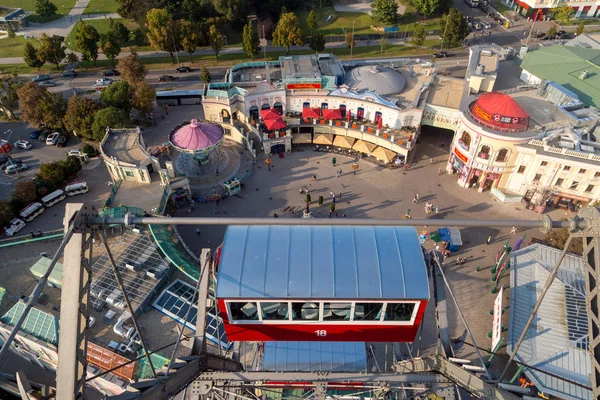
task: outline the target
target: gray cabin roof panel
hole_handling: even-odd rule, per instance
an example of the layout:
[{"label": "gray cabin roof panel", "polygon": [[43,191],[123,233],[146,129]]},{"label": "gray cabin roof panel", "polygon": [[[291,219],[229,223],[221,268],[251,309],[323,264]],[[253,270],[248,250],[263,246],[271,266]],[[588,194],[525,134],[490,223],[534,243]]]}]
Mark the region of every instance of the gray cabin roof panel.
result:
[{"label": "gray cabin roof panel", "polygon": [[263,371],[291,371],[295,372],[306,371],[358,372],[367,370],[367,360],[365,343],[361,342],[265,342],[263,367]]},{"label": "gray cabin roof panel", "polygon": [[[516,356],[517,360],[536,367],[542,371],[527,369],[524,371],[540,390],[560,398],[569,399],[592,399],[591,391],[551,376],[543,372],[546,371],[586,386],[590,385],[591,364],[587,348],[587,329],[578,329],[587,325],[587,311],[580,305],[585,304],[585,279],[582,258],[568,254],[562,263],[554,280],[541,304],[535,319]],[[540,244],[533,244],[511,254],[511,267],[510,318],[508,334],[507,353],[512,354],[517,340],[523,331],[525,324],[552,269],[560,256],[560,251]]]},{"label": "gray cabin roof panel", "polygon": [[226,233],[219,268],[217,294],[218,298],[279,298],[402,299],[429,299],[429,289],[427,273],[420,244],[415,229],[411,227],[332,226],[230,226]]}]

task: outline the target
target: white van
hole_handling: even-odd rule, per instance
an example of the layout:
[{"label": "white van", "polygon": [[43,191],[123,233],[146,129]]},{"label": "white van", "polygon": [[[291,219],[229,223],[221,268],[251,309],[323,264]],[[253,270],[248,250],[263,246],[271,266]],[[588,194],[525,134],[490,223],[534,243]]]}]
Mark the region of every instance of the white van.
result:
[{"label": "white van", "polygon": [[20,216],[24,221],[29,222],[33,220],[34,218],[43,213],[44,209],[44,206],[39,202],[35,202],[33,203],[32,203],[26,207],[20,212]]},{"label": "white van", "polygon": [[14,219],[10,221],[10,226],[9,226],[5,228],[5,232],[7,236],[12,236],[16,233],[18,232],[26,226],[25,222],[18,218],[14,218]]}]

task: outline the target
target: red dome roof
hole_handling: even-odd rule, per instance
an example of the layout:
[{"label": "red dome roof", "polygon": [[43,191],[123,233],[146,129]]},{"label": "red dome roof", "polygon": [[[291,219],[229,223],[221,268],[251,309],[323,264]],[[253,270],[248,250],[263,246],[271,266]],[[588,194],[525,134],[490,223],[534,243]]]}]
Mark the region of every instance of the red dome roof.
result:
[{"label": "red dome roof", "polygon": [[495,92],[491,92],[482,94],[473,104],[471,110],[474,117],[485,125],[492,125],[493,127],[518,130],[522,130],[528,127],[530,116],[513,98],[506,94]]}]

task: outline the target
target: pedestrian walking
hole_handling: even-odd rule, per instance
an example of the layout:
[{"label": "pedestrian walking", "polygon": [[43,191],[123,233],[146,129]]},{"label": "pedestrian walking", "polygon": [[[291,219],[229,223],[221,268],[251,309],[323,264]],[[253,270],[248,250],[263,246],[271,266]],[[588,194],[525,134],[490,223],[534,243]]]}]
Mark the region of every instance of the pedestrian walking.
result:
[{"label": "pedestrian walking", "polygon": [[437,171],[438,175],[441,175],[443,172],[444,171],[440,168],[439,167]]},{"label": "pedestrian walking", "polygon": [[196,231],[197,235],[200,235],[200,228],[196,228]]},{"label": "pedestrian walking", "polygon": [[492,235],[488,236],[486,245],[487,244],[488,245],[490,244],[492,240],[492,236],[490,236]]},{"label": "pedestrian walking", "polygon": [[416,195],[413,197],[413,203],[417,203],[418,199]]},{"label": "pedestrian walking", "polygon": [[439,214],[439,206],[435,206],[435,214]]},{"label": "pedestrian walking", "polygon": [[218,176],[219,174],[218,168],[215,169],[215,173],[216,175],[214,176]]},{"label": "pedestrian walking", "polygon": [[334,196],[334,194],[331,190],[330,192],[330,198],[333,198]]},{"label": "pedestrian walking", "polygon": [[332,203],[335,204],[336,202],[336,198],[335,194],[332,198]]},{"label": "pedestrian walking", "polygon": [[341,168],[338,170],[339,176],[342,176],[343,174],[343,172]]},{"label": "pedestrian walking", "polygon": [[420,198],[420,195],[417,193],[415,196],[415,197],[417,201],[418,202]]},{"label": "pedestrian walking", "polygon": [[430,165],[433,165],[434,159],[432,158],[430,158]]},{"label": "pedestrian walking", "polygon": [[342,192],[340,192],[338,198],[341,199],[342,197]]},{"label": "pedestrian walking", "polygon": [[516,227],[512,227],[511,231],[510,233],[514,235],[515,234],[516,234],[517,229]]}]

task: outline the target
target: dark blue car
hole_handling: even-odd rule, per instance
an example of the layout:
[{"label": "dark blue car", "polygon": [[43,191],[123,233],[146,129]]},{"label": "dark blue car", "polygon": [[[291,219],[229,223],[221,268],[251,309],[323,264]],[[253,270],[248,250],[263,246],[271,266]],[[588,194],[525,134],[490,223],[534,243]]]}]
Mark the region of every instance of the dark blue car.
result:
[{"label": "dark blue car", "polygon": [[29,134],[29,138],[32,139],[38,139],[42,131],[40,130],[34,130]]}]

